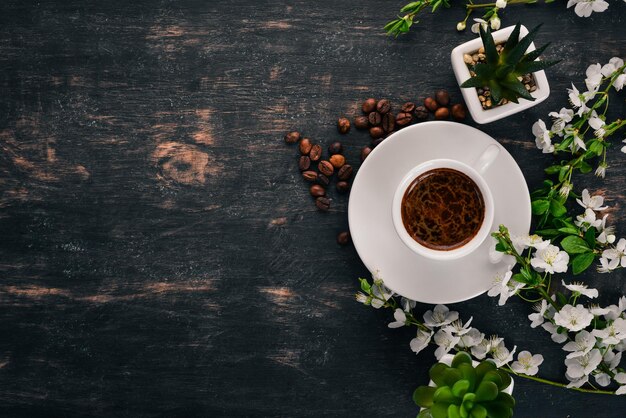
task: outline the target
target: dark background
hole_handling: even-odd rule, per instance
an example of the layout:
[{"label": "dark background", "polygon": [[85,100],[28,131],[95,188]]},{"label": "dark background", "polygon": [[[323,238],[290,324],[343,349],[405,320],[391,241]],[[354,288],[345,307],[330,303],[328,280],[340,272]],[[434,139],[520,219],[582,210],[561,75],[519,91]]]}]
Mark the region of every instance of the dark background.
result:
[{"label": "dark background", "polygon": [[[457,100],[461,97],[448,60],[451,48],[474,37],[469,31],[458,35],[454,25],[465,16],[461,8],[425,15],[410,34],[395,41],[380,30],[404,2],[367,0],[320,1],[24,1],[4,0],[0,6],[0,413],[1,417],[70,416],[416,416],[417,410],[410,398],[413,388],[426,382],[433,350],[415,356],[408,347],[413,330],[388,330],[389,313],[364,307],[353,300],[358,276],[368,275],[353,248],[335,244],[336,233],[347,228],[347,198],[335,197],[331,213],[318,213],[296,168],[296,148],[284,145],[283,133],[296,128],[324,146],[339,138],[333,123],[340,114],[352,116],[365,97],[390,98],[396,105],[446,87]],[[626,3],[614,0],[608,11],[584,20],[565,8],[565,2],[508,7],[503,14],[503,27],[519,20],[528,26],[546,22],[537,43],[554,42],[546,56],[564,61],[547,72],[553,93],[545,103],[523,113],[480,128],[500,141],[518,161],[531,189],[538,186],[552,158],[536,151],[530,129],[534,120],[564,106],[571,80],[582,86],[586,65],[626,54]],[[532,330],[526,317],[532,308],[516,299],[499,308],[496,300],[483,296],[453,307],[486,334],[499,333],[511,345],[545,355],[540,375],[564,382],[563,351],[541,330]],[[623,417],[625,398],[580,394],[516,378],[517,417]],[[616,148],[609,154],[609,170],[605,182],[587,176],[576,184],[605,193],[619,236],[625,234],[624,156]],[[615,303],[625,290],[623,270],[611,275],[585,274],[585,281],[600,289],[602,304]],[[342,138],[349,161],[358,167],[359,148],[370,141],[366,133],[353,132]],[[614,116],[626,114],[623,93],[613,101]]]}]

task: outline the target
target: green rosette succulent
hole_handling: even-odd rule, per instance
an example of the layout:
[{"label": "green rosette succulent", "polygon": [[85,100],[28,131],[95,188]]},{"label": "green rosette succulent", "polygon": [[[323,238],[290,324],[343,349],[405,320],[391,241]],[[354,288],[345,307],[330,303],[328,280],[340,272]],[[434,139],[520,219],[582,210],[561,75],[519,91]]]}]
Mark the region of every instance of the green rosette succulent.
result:
[{"label": "green rosette succulent", "polygon": [[545,69],[560,61],[536,61],[549,45],[549,43],[529,53],[525,53],[535,37],[541,25],[535,27],[525,37],[519,38],[521,25],[518,23],[509,37],[502,50],[498,53],[490,28],[485,29],[480,25],[480,34],[485,52],[485,61],[477,63],[471,68],[475,75],[461,84],[461,88],[477,88],[490,87],[491,96],[494,103],[498,103],[503,99],[516,103],[520,97],[531,101],[535,100],[520,79],[524,75]]},{"label": "green rosette succulent", "polygon": [[438,363],[432,366],[429,372],[430,377],[436,386],[421,386],[416,389],[413,395],[414,402],[423,409],[416,417],[420,418],[512,418],[515,401],[511,395],[502,391],[511,384],[511,377],[505,372],[498,369],[492,361],[486,360],[474,367],[470,355],[464,352],[459,352],[454,357],[450,366],[442,363]]}]

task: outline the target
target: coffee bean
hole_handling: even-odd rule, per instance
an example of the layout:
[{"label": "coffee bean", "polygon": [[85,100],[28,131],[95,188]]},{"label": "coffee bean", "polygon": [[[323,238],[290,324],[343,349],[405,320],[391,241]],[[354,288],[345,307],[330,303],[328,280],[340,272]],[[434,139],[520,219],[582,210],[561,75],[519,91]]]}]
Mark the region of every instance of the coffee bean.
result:
[{"label": "coffee bean", "polygon": [[372,98],[368,98],[368,99],[364,101],[362,105],[362,112],[368,114],[375,110],[377,102],[376,99]]},{"label": "coffee bean", "polygon": [[369,124],[368,118],[365,116],[358,116],[354,118],[354,126],[358,129],[364,129],[368,128]]},{"label": "coffee bean", "polygon": [[370,125],[373,126],[377,126],[381,124],[382,118],[381,114],[377,112],[371,112],[368,116],[368,120]]},{"label": "coffee bean", "polygon": [[451,112],[452,116],[455,120],[460,121],[464,120],[466,117],[466,109],[464,105],[462,104],[454,104],[451,108]]},{"label": "coffee bean", "polygon": [[367,157],[368,157],[372,150],[373,149],[367,146],[366,146],[361,149],[361,151],[360,158],[362,163]]},{"label": "coffee bean", "polygon": [[374,148],[384,141],[387,138],[381,138],[383,137],[375,139],[371,142],[371,147]]},{"label": "coffee bean", "polygon": [[448,119],[450,114],[449,109],[446,107],[440,107],[442,108],[438,108],[435,112],[435,119],[441,120]]},{"label": "coffee bean", "polygon": [[370,128],[370,136],[375,139],[378,138],[382,137],[384,135],[384,131],[383,128],[377,126],[373,126],[375,127]]},{"label": "coffee bean", "polygon": [[376,106],[376,109],[379,113],[384,114],[390,111],[391,107],[389,100],[385,99],[381,99],[383,100],[379,100]]},{"label": "coffee bean", "polygon": [[317,197],[315,203],[317,208],[321,211],[328,211],[330,207],[330,201],[331,200],[326,197]]},{"label": "coffee bean", "polygon": [[328,186],[330,184],[330,180],[328,177],[321,173],[317,174],[317,183],[318,183],[324,186]]},{"label": "coffee bean", "polygon": [[435,96],[437,103],[441,106],[447,106],[450,102],[450,98],[449,93],[445,90],[440,90],[436,92]]},{"label": "coffee bean", "polygon": [[333,175],[334,169],[333,165],[328,161],[324,160],[322,160],[318,165],[318,170],[323,174],[329,177]]},{"label": "coffee bean", "polygon": [[285,142],[289,144],[293,144],[297,143],[300,139],[300,133],[296,131],[294,131],[286,134],[284,137]]},{"label": "coffee bean", "polygon": [[304,155],[308,155],[312,147],[312,144],[309,138],[304,138],[300,141],[299,145],[299,149],[301,154]]},{"label": "coffee bean", "polygon": [[301,156],[299,160],[299,167],[300,171],[305,171],[309,169],[311,164],[311,161],[309,157],[307,156]]},{"label": "coffee bean", "polygon": [[325,196],[326,194],[326,190],[321,185],[315,184],[311,186],[309,190],[311,195],[314,197],[318,197]]},{"label": "coffee bean", "polygon": [[317,173],[314,171],[310,170],[302,172],[302,175],[305,180],[309,182],[313,182],[317,180]]},{"label": "coffee bean", "polygon": [[338,130],[341,134],[345,134],[349,132],[350,128],[350,120],[344,117],[342,117],[338,119],[337,126]]},{"label": "coffee bean", "polygon": [[350,233],[347,231],[342,231],[344,232],[340,232],[337,237],[337,243],[342,246],[348,245],[350,243],[351,239]]},{"label": "coffee bean", "polygon": [[412,113],[415,109],[416,105],[412,102],[408,102],[404,103],[401,109],[403,113]]},{"label": "coffee bean", "polygon": [[429,115],[428,110],[423,106],[417,106],[414,113],[417,119],[420,120],[424,120],[428,119]]},{"label": "coffee bean", "polygon": [[402,112],[398,114],[396,118],[396,123],[399,127],[403,127],[409,125],[412,121],[413,118],[411,114],[412,113],[408,113]]},{"label": "coffee bean", "polygon": [[341,154],[333,154],[329,159],[330,162],[334,168],[338,169],[342,167],[345,163],[346,162],[345,157]]},{"label": "coffee bean", "polygon": [[396,119],[394,114],[390,112],[386,113],[385,113],[382,119],[382,126],[384,131],[388,133],[392,132],[395,128],[395,125]]},{"label": "coffee bean", "polygon": [[339,142],[333,142],[328,148],[329,154],[333,155],[336,154],[341,154],[343,151],[343,147],[341,143]]},{"label": "coffee bean", "polygon": [[348,182],[344,181],[340,181],[336,183],[336,188],[339,193],[345,193],[348,191],[349,191],[350,186]]},{"label": "coffee bean", "polygon": [[343,180],[343,181],[347,180],[352,176],[353,170],[352,166],[348,164],[344,164],[338,171],[338,172],[337,176],[339,180]]},{"label": "coffee bean", "polygon": [[436,111],[439,106],[438,105],[435,99],[431,97],[428,97],[424,99],[424,105],[429,111],[434,112]]},{"label": "coffee bean", "polygon": [[309,155],[310,159],[315,162],[316,161],[320,160],[320,159],[322,155],[322,149],[320,145],[316,144],[311,147],[311,149]]}]

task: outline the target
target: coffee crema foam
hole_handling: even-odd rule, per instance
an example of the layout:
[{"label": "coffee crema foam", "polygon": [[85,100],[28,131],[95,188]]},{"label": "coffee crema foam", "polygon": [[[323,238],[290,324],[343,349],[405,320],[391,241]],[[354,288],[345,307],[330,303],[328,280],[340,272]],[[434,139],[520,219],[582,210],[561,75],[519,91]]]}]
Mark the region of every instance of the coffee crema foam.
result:
[{"label": "coffee crema foam", "polygon": [[411,237],[420,244],[430,249],[448,251],[461,247],[471,240],[479,231],[485,217],[485,203],[480,189],[472,179],[462,172],[448,168],[438,168],[426,172],[414,179],[405,192],[402,200],[401,209],[402,220],[405,228]]}]

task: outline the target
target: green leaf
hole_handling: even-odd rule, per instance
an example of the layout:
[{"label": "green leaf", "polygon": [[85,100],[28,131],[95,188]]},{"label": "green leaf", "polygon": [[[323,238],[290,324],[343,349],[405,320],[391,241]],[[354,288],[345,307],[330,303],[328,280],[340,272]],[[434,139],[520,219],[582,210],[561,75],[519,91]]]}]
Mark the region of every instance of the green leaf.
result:
[{"label": "green leaf", "polygon": [[552,42],[548,42],[548,43],[539,48],[535,49],[535,50],[530,52],[525,55],[524,56],[521,61],[524,62],[530,62],[536,60],[547,48],[551,43]]},{"label": "green leaf", "polygon": [[473,418],[486,418],[487,416],[487,412],[486,408],[479,404],[476,404],[472,410],[470,416]]},{"label": "green leaf", "polygon": [[489,401],[495,400],[499,392],[498,385],[492,381],[487,381],[483,380],[479,385],[475,393],[476,395],[476,402],[480,402]]},{"label": "green leaf", "polygon": [[492,371],[497,369],[495,365],[492,361],[485,360],[478,364],[475,369],[477,377],[477,381],[480,382],[489,371]]},{"label": "green leaf", "polygon": [[570,235],[578,235],[578,229],[574,227],[569,226],[567,227],[563,227],[558,229],[559,232]]},{"label": "green leaf", "polygon": [[461,84],[460,88],[480,88],[484,86],[484,82],[480,78],[476,77],[472,77]]},{"label": "green leaf", "polygon": [[559,182],[563,182],[569,173],[570,167],[569,165],[564,165],[559,169],[559,173],[558,178]]},{"label": "green leaf", "polygon": [[559,165],[553,165],[543,170],[547,173],[546,174],[552,175],[557,173],[561,170],[561,166]]},{"label": "green leaf", "polygon": [[578,236],[572,236],[565,237],[560,243],[562,248],[569,254],[578,254],[590,252],[591,250],[587,242]]},{"label": "green leaf", "polygon": [[546,212],[550,207],[550,202],[546,200],[540,199],[536,200],[531,203],[532,213],[535,215],[540,215]]},{"label": "green leaf", "polygon": [[559,201],[553,198],[550,202],[550,212],[554,217],[558,218],[566,214],[568,212],[567,211],[564,205]]},{"label": "green leaf", "polygon": [[550,67],[562,61],[560,59],[555,61],[533,61],[519,64],[515,68],[516,73],[520,74],[524,74],[533,73]]},{"label": "green leaf", "polygon": [[557,300],[560,305],[566,305],[568,301],[567,300],[566,296],[564,295],[560,292],[556,292],[556,296]]},{"label": "green leaf", "polygon": [[578,165],[578,167],[581,173],[585,174],[590,172],[593,170],[592,166],[583,160],[581,160]]},{"label": "green leaf", "polygon": [[497,402],[488,402],[483,404],[483,405],[487,410],[489,417],[498,418],[509,418],[513,416],[513,409],[501,403]]},{"label": "green leaf", "polygon": [[437,388],[429,386],[421,386],[414,390],[413,396],[413,400],[415,404],[423,408],[430,408],[433,404],[433,399],[435,392]]},{"label": "green leaf", "polygon": [[457,368],[461,364],[472,364],[472,360],[470,355],[466,352],[462,351],[459,351],[453,358],[451,365],[452,368]]},{"label": "green leaf", "polygon": [[511,279],[521,283],[529,284],[529,282],[525,276],[520,273],[515,273],[511,278]]},{"label": "green leaf", "polygon": [[437,388],[433,396],[433,400],[435,404],[439,403],[443,403],[448,404],[452,403],[456,400],[454,395],[450,387],[446,386],[442,386]]},{"label": "green leaf", "polygon": [[504,392],[500,392],[497,397],[495,401],[511,408],[514,408],[516,402],[515,401],[513,397],[509,394]]},{"label": "green leaf", "polygon": [[558,236],[562,234],[561,233],[558,229],[550,228],[548,229],[536,230],[535,233],[543,237],[548,238],[553,238]]},{"label": "green leaf", "polygon": [[515,64],[515,63],[519,62],[534,39],[536,35],[542,24],[539,24],[533,29],[525,36],[521,39],[519,41],[515,47],[511,50],[507,57],[507,62]]},{"label": "green leaf", "polygon": [[452,387],[458,380],[462,379],[462,377],[461,372],[457,370],[452,368],[447,368],[443,373],[443,377],[445,384],[446,385]]},{"label": "green leaf", "polygon": [[411,12],[415,11],[421,6],[423,2],[421,1],[415,1],[407,4],[399,11],[402,13]]},{"label": "green leaf", "polygon": [[371,286],[368,281],[368,280],[363,278],[359,278],[361,290],[366,293],[369,294],[371,291]]},{"label": "green leaf", "polygon": [[470,382],[464,379],[458,381],[454,384],[452,388],[452,392],[456,397],[461,398],[467,393],[470,387]]},{"label": "green leaf", "polygon": [[472,392],[475,390],[477,378],[476,372],[474,368],[471,364],[467,364],[463,363],[464,364],[459,364],[458,369],[462,375],[464,380],[468,381],[470,385],[468,391]]},{"label": "green leaf", "polygon": [[519,36],[520,32],[521,24],[522,23],[518,22],[515,27],[504,46],[502,53],[505,57],[509,54],[518,43],[519,41]]},{"label": "green leaf", "polygon": [[480,31],[480,36],[482,40],[485,49],[486,61],[490,63],[494,63],[498,62],[499,56],[495,44],[494,40],[491,34],[491,30],[488,25],[486,30],[484,30],[482,25],[479,25]]},{"label": "green leaf", "polygon": [[502,86],[514,93],[518,97],[520,97],[532,101],[536,100],[535,99],[525,87],[519,80],[515,79],[516,80],[507,80],[501,82]]},{"label": "green leaf", "polygon": [[588,252],[586,253],[580,254],[575,257],[572,262],[572,271],[574,275],[577,275],[589,268],[595,259],[595,254],[592,252]]},{"label": "green leaf", "polygon": [[461,418],[459,407],[460,406],[452,404],[448,406],[447,414],[448,418]]},{"label": "green leaf", "polygon": [[498,368],[497,372],[500,376],[502,380],[502,384],[498,386],[498,387],[500,391],[505,389],[506,388],[510,385],[512,380],[509,374],[504,371]]},{"label": "green leaf", "polygon": [[429,376],[432,381],[438,386],[445,386],[444,373],[449,367],[445,364],[441,363],[436,363],[430,368],[429,372]]},{"label": "green leaf", "polygon": [[595,227],[590,227],[585,233],[584,238],[587,243],[591,249],[594,249],[596,245],[596,232],[597,232]]}]

